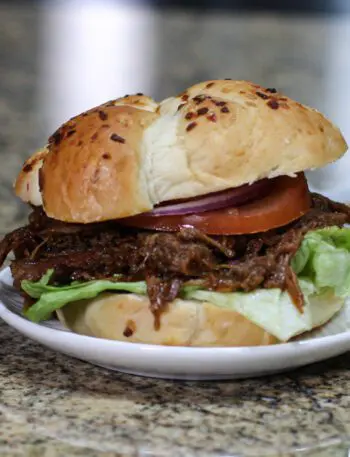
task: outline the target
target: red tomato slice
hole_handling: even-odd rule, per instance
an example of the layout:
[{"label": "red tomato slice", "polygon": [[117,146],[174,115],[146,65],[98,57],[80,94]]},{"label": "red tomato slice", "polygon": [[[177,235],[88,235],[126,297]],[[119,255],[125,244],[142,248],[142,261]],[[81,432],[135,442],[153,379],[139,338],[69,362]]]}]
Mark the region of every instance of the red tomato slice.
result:
[{"label": "red tomato slice", "polygon": [[163,231],[177,231],[184,226],[192,226],[207,234],[216,235],[232,235],[262,232],[285,225],[299,218],[309,210],[311,201],[306,179],[303,173],[294,178],[283,176],[274,179],[271,184],[271,190],[267,195],[260,199],[239,207],[234,207],[194,214],[170,216],[158,216],[147,213],[119,220],[123,225],[147,229]]}]

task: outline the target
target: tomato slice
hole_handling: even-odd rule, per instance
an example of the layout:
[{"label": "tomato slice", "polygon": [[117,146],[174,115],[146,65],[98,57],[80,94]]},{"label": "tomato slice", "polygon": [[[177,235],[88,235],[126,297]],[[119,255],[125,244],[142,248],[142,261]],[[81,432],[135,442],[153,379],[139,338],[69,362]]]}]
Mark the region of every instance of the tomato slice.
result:
[{"label": "tomato slice", "polygon": [[232,235],[262,232],[285,225],[299,218],[310,209],[311,199],[304,174],[300,173],[296,178],[284,176],[276,178],[271,182],[271,190],[266,196],[240,207],[234,207],[194,214],[170,216],[159,216],[146,213],[119,220],[123,225],[147,229],[163,231],[177,231],[184,226],[192,226],[207,234],[216,235]]}]

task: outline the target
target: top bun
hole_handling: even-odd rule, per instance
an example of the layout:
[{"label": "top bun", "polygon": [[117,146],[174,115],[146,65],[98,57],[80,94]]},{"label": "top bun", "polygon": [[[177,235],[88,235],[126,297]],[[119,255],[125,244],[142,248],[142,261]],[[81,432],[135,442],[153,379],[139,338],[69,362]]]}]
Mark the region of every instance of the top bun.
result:
[{"label": "top bun", "polygon": [[323,166],[339,158],[348,149],[340,130],[317,111],[294,101],[277,92],[246,81],[214,80],[195,85],[176,97],[169,98],[159,104],[141,94],[112,101],[88,111],[68,121],[50,137],[48,147],[35,162],[38,166],[30,167],[30,160],[25,163],[16,183],[16,194],[24,200],[35,205],[42,204],[48,216],[67,222],[88,223],[125,217],[151,210],[158,203],[175,199],[189,198],[281,175],[293,175],[298,172]]}]

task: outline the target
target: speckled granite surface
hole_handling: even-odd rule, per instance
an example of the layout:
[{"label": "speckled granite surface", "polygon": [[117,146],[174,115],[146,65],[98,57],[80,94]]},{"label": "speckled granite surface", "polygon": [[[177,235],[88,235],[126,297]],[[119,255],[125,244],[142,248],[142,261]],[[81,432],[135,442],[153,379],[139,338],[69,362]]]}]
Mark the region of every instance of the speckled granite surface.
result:
[{"label": "speckled granite surface", "polygon": [[[254,380],[216,383],[185,383],[138,378],[104,370],[50,351],[28,340],[0,322],[0,456],[105,456],[164,456],[295,455],[287,450],[296,446],[303,456],[326,457],[347,456],[350,432],[350,354],[288,374]],[[276,86],[303,101],[325,111],[347,131],[349,63],[344,57],[350,45],[349,19],[345,17],[280,17],[269,15],[202,15],[168,11],[162,14],[151,14],[150,19],[156,38],[154,85],[148,89],[159,99],[198,80],[219,77],[247,78],[271,86]],[[40,76],[43,68],[41,46],[49,36],[62,11],[43,11],[36,6],[24,4],[0,7],[0,234],[25,221],[27,209],[13,198],[10,186],[21,163],[30,152],[41,145],[54,127],[56,110],[53,106],[42,104],[43,94]],[[78,105],[66,108],[65,114],[69,115],[80,109]],[[44,37],[42,23],[44,17],[50,21]],[[57,62],[57,73],[63,81],[62,68]],[[310,177],[321,187],[319,179],[323,174]],[[317,449],[306,451],[310,445],[322,445]]]},{"label": "speckled granite surface", "polygon": [[[140,378],[106,371],[52,352],[26,340],[15,332],[2,326],[0,333],[0,382],[1,388],[0,451],[9,455],[71,455],[115,455],[140,456],[153,455],[160,456],[187,455],[206,456],[235,455],[241,452],[254,456],[279,455],[271,452],[272,447],[306,446],[327,441],[335,443],[350,432],[349,357],[345,356],[286,375],[253,380],[215,383],[174,382]],[[307,455],[346,456],[344,449],[332,447],[328,454],[318,450]]]}]

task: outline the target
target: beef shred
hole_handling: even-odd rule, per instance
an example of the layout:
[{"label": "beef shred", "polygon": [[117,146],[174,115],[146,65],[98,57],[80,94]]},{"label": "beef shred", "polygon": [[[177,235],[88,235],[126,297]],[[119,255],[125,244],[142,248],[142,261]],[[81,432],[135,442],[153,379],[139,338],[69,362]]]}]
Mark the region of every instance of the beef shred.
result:
[{"label": "beef shred", "polygon": [[310,210],[298,220],[286,226],[266,232],[248,235],[209,236],[191,227],[185,227],[177,233],[170,233],[126,228],[113,221],[86,225],[65,223],[48,218],[41,208],[34,208],[30,216],[28,225],[6,235],[0,244],[0,260],[2,264],[11,250],[15,258],[10,265],[15,285],[18,289],[23,279],[38,281],[48,269],[54,269],[52,283],[60,285],[68,284],[74,280],[85,281],[104,278],[127,281],[146,280],[152,312],[157,313],[178,296],[183,283],[199,284],[207,289],[227,292],[240,291],[251,291],[258,288],[278,288],[288,291],[298,307],[302,309],[302,295],[297,284],[296,277],[290,266],[291,260],[298,249],[304,236],[308,231],[329,226],[341,226],[350,222],[350,210],[346,205],[334,202],[318,194],[312,194],[312,204]]}]

